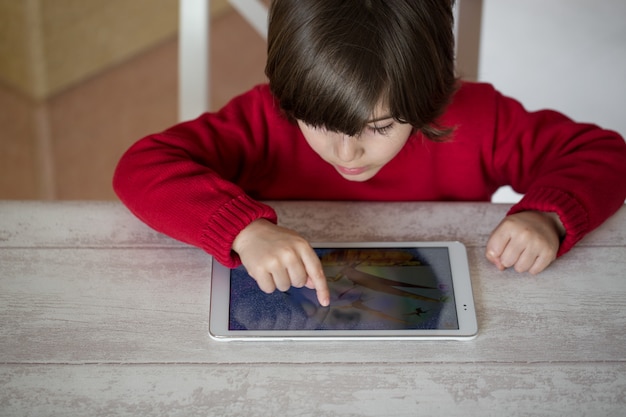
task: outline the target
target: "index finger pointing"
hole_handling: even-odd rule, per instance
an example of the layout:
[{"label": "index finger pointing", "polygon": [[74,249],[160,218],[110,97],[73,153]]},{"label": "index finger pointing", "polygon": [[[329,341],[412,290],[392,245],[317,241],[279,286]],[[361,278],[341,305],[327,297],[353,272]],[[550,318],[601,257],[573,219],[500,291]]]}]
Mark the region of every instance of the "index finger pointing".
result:
[{"label": "index finger pointing", "polygon": [[316,292],[319,303],[323,306],[328,306],[330,303],[330,294],[327,281],[322,268],[320,260],[312,249],[302,258],[304,263],[306,271],[310,281],[311,281]]}]

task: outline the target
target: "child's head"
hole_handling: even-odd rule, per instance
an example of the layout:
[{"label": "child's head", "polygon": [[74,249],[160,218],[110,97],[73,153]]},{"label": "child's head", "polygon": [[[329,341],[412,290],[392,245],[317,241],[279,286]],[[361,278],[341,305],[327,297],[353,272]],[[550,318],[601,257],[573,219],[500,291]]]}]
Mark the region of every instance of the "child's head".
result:
[{"label": "child's head", "polygon": [[432,125],[443,112],[455,89],[453,20],[451,0],[273,0],[270,9],[268,41],[268,58],[266,70],[272,92],[278,98],[281,107],[290,118],[303,121],[307,124],[352,136],[359,134],[373,117],[376,108],[385,108],[393,119],[407,123],[432,138],[438,138],[443,133]]}]

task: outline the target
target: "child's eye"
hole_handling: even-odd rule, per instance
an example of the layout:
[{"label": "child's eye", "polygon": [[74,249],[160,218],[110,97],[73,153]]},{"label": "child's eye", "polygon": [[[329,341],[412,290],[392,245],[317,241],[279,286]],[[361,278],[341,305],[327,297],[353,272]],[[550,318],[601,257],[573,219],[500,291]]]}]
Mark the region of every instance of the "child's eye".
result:
[{"label": "child's eye", "polygon": [[390,124],[383,126],[368,126],[368,129],[373,132],[382,135],[387,135],[391,129],[394,123],[390,123]]}]

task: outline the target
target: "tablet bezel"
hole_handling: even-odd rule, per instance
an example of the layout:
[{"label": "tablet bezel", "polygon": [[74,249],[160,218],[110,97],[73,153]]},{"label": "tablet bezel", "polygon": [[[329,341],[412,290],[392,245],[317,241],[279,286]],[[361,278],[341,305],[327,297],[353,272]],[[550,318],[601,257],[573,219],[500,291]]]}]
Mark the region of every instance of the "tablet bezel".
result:
[{"label": "tablet bezel", "polygon": [[212,263],[209,315],[209,334],[212,339],[220,341],[246,341],[321,340],[470,340],[476,337],[478,329],[466,248],[460,241],[438,241],[436,242],[339,242],[311,243],[312,248],[425,248],[444,247],[448,248],[459,329],[445,330],[402,329],[398,330],[234,330],[228,329],[230,302],[230,269],[222,265],[214,259]]}]

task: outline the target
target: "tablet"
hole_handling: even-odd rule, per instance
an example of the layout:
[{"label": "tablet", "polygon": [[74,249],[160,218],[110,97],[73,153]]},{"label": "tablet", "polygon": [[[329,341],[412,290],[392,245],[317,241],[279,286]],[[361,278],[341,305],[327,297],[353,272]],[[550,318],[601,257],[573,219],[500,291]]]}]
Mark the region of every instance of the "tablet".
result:
[{"label": "tablet", "polygon": [[230,269],[213,260],[209,318],[209,335],[219,341],[323,340],[421,340],[444,339],[467,340],[477,336],[477,324],[466,250],[461,242],[380,242],[354,243],[322,243],[312,244],[321,261],[330,289],[330,305],[324,308],[318,303],[315,291],[307,288],[291,288],[285,292],[263,293],[243,267]]}]

